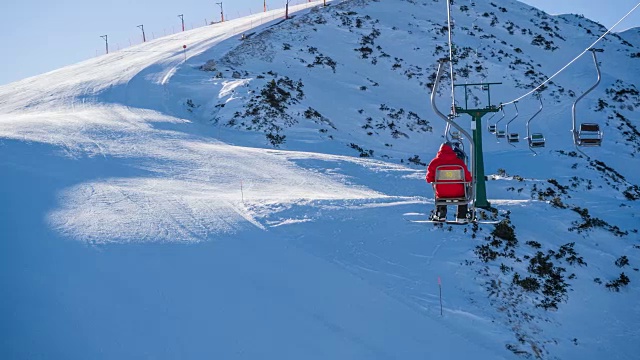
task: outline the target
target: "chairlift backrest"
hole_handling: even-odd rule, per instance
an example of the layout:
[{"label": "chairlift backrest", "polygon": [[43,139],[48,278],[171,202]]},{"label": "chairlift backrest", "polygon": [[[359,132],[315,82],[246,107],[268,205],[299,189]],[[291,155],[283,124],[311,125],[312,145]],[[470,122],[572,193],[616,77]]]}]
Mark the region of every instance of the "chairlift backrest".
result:
[{"label": "chairlift backrest", "polygon": [[464,182],[464,173],[463,169],[440,169],[439,167],[436,171],[436,181],[457,182]]},{"label": "chairlift backrest", "polygon": [[592,123],[584,123],[580,125],[580,131],[582,132],[586,131],[587,132],[599,132],[600,130],[600,128],[598,124]]}]

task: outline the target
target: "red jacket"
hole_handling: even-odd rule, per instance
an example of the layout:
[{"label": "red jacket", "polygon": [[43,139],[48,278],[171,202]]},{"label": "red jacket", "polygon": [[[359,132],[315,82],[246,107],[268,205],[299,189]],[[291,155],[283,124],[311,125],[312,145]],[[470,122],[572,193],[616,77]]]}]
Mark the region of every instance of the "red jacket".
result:
[{"label": "red jacket", "polygon": [[[471,182],[472,177],[464,161],[457,157],[450,145],[443,144],[440,148],[436,156],[429,164],[427,168],[426,180],[429,184],[435,181],[436,169],[438,166],[449,165],[459,165],[463,167],[465,175],[465,181]],[[460,183],[452,184],[443,184],[441,183],[436,186],[435,193],[436,198],[445,198],[460,197],[465,196],[464,185]],[[441,169],[456,169],[456,167],[445,167]]]}]

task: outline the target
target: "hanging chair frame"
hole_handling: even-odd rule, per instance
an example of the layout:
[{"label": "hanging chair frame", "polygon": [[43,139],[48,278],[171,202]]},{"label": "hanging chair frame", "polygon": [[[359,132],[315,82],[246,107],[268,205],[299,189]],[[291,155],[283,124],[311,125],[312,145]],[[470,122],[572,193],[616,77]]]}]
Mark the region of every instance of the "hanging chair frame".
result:
[{"label": "hanging chair frame", "polygon": [[601,146],[603,134],[598,123],[581,123],[578,127],[577,122],[576,109],[578,102],[595,89],[601,83],[601,73],[596,54],[598,52],[603,52],[603,49],[590,48],[589,50],[592,54],[597,73],[597,80],[595,84],[591,86],[588,90],[575,100],[572,107],[572,131],[574,144],[577,150],[584,154],[578,147]]},{"label": "hanging chair frame", "polygon": [[537,148],[545,147],[546,141],[542,133],[531,133],[530,124],[532,120],[542,112],[543,108],[543,104],[542,97],[538,92],[537,97],[540,103],[540,107],[536,113],[528,120],[526,124],[527,134],[527,140],[529,148],[536,156],[538,154],[532,149]]}]

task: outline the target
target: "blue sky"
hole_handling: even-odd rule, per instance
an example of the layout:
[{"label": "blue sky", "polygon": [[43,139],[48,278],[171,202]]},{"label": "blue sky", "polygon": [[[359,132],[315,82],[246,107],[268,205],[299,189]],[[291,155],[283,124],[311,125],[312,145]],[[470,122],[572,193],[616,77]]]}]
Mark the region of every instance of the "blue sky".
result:
[{"label": "blue sky", "polygon": [[[616,0],[603,4],[603,1],[599,0],[519,0],[524,3],[534,6],[551,14],[555,14],[574,13],[583,15],[608,27],[612,26],[630,10],[640,2],[640,0]],[[634,27],[640,27],[640,8],[638,8],[617,27],[614,31],[622,31]]]},{"label": "blue sky", "polygon": [[[140,42],[142,38],[141,31],[137,26],[143,24],[148,39],[161,36],[179,30],[181,25],[178,15],[183,13],[187,29],[202,26],[208,21],[220,20],[220,9],[215,0],[139,0],[135,1],[125,0],[98,1],[92,0],[60,0],[54,1],[32,0],[9,0],[0,2],[0,13],[4,15],[0,27],[0,41],[4,56],[0,58],[0,85],[54,70],[104,53],[104,40],[99,36],[108,35],[110,50],[113,51]],[[571,12],[582,14],[609,27],[636,4],[638,0],[616,0],[616,6],[603,7],[600,0],[574,0],[570,1],[524,0],[524,2],[554,14]],[[232,19],[262,10],[264,0],[222,0],[225,18]],[[638,10],[620,26],[621,30],[640,25],[640,10]],[[267,8],[280,8],[284,6],[285,0],[267,0]],[[306,0],[292,0],[293,5]]]}]

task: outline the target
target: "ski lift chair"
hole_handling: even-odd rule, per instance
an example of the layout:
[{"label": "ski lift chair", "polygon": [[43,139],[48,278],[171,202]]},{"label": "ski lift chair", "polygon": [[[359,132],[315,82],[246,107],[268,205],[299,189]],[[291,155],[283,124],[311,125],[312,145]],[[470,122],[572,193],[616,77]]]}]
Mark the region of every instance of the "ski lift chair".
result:
[{"label": "ski lift chair", "polygon": [[515,115],[512,119],[507,122],[505,129],[506,130],[502,132],[502,136],[497,136],[503,138],[507,137],[506,138],[508,143],[512,143],[519,142],[519,135],[520,134],[516,133],[509,132],[509,124],[515,120],[519,116],[519,112],[517,106],[517,102],[514,102],[514,106],[516,110],[516,114]]},{"label": "ski lift chair", "polygon": [[462,139],[462,137],[459,131],[455,130],[451,130],[450,133],[451,139],[456,140],[458,141]]},{"label": "ski lift chair", "polygon": [[534,148],[546,147],[545,146],[545,139],[542,133],[534,133],[529,137],[528,141],[529,143],[529,147]]},{"label": "ski lift chair", "polygon": [[439,186],[458,184],[462,184],[464,188],[464,196],[449,198],[440,198],[436,197],[435,201],[435,205],[464,205],[470,203],[471,186],[471,182],[465,181],[465,176],[464,167],[459,165],[441,165],[436,168],[436,173],[435,180],[432,184],[435,195],[436,186],[441,185]]},{"label": "ski lift chair", "polygon": [[[499,109],[501,110],[502,114],[501,118],[494,123],[495,124],[490,124],[491,118],[492,120],[494,116],[497,115],[498,112],[496,112],[489,118],[487,122],[488,130],[491,134],[496,134],[497,128],[497,124],[505,117],[505,113],[503,107],[502,109],[502,105],[501,104]],[[494,108],[496,107],[492,107],[492,109]]]},{"label": "ski lift chair", "polygon": [[576,139],[576,144],[580,146],[600,146],[602,141],[603,135],[598,124],[592,123],[581,123],[579,130],[575,135]]},{"label": "ski lift chair", "polygon": [[[504,118],[506,114],[504,110],[504,106],[501,105],[501,108],[502,116],[495,124],[495,135],[497,139],[504,138],[506,138],[506,131],[504,130],[498,130],[497,126],[499,122],[501,122]],[[517,105],[516,107],[516,116],[517,118]],[[512,121],[516,118],[514,116],[514,119],[510,120]],[[507,127],[508,129],[508,124]]]},{"label": "ski lift chair", "polygon": [[543,133],[531,133],[530,124],[534,118],[536,118],[542,111],[544,106],[543,103],[541,93],[537,93],[537,97],[540,103],[540,107],[536,113],[528,120],[526,124],[528,145],[530,149],[535,148],[545,147],[545,139]]},{"label": "ski lift chair", "polygon": [[487,129],[490,133],[495,134],[496,130],[496,125],[494,124],[490,124],[491,119],[498,113],[496,112],[488,119],[487,124]]},{"label": "ski lift chair", "polygon": [[602,141],[603,135],[599,125],[595,123],[581,123],[578,129],[576,130],[577,125],[576,110],[576,106],[578,102],[598,86],[601,80],[601,73],[596,54],[598,52],[602,52],[602,49],[589,48],[592,53],[594,62],[597,72],[597,82],[583,94],[576,99],[572,107],[572,122],[573,126],[572,130],[574,139],[574,144],[577,146],[600,146]]},{"label": "ski lift chair", "polygon": [[[461,142],[463,138],[459,130],[452,130],[452,126],[448,123],[445,129],[445,138],[446,138],[448,142],[457,143],[461,143]],[[450,114],[449,118],[453,120],[453,118]]]}]

